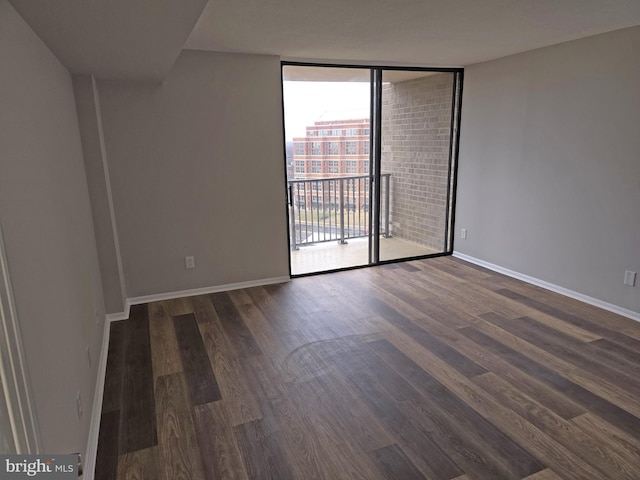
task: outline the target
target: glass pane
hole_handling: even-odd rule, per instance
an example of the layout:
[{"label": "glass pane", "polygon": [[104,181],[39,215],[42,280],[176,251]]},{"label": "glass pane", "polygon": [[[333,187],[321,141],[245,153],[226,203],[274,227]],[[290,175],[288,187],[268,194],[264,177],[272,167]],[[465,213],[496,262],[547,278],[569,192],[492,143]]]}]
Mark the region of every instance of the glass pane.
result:
[{"label": "glass pane", "polygon": [[289,191],[289,220],[292,275],[297,275],[368,264],[369,159],[370,113],[370,69],[315,67],[290,65],[283,67],[283,91],[287,164],[287,180]]},{"label": "glass pane", "polygon": [[450,189],[450,144],[454,74],[446,72],[404,71],[384,70],[383,75],[381,125],[381,152],[380,261],[390,260],[445,252],[446,246]]}]

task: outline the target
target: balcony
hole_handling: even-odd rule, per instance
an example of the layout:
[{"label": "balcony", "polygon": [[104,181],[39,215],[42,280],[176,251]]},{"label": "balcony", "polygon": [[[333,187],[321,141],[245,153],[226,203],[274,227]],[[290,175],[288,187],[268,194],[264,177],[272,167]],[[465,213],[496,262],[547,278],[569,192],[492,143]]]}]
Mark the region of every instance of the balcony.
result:
[{"label": "balcony", "polygon": [[[370,175],[289,180],[291,269],[294,275],[364,265],[368,264],[369,252],[369,189]],[[380,249],[380,260],[389,260],[438,253],[438,250],[392,235],[391,228],[391,174],[381,174]]]}]

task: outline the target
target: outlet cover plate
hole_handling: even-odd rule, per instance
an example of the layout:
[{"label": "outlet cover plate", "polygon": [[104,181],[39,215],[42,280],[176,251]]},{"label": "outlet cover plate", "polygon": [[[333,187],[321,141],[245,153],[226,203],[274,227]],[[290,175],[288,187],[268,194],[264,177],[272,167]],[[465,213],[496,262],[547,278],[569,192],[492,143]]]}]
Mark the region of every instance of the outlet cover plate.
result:
[{"label": "outlet cover plate", "polygon": [[624,282],[624,284],[630,286],[634,286],[635,284],[636,276],[636,272],[630,271],[625,271]]}]

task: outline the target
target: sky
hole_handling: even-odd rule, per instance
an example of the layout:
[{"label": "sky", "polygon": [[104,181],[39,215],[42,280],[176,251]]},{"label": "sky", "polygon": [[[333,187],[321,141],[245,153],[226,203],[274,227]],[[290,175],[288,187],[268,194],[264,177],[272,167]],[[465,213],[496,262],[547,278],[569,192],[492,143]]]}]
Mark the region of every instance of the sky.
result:
[{"label": "sky", "polygon": [[368,118],[370,105],[370,86],[368,82],[329,82],[285,81],[283,85],[285,112],[285,135],[287,142],[296,137],[305,137],[305,127],[311,125],[318,120],[327,120]]}]

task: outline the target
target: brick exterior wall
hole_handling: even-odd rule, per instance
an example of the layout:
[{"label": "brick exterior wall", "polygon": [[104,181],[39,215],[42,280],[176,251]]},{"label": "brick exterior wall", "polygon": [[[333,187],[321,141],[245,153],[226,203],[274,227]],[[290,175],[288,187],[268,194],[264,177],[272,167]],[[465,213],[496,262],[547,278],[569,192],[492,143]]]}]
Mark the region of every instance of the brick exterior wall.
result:
[{"label": "brick exterior wall", "polygon": [[382,108],[382,173],[391,173],[391,232],[395,236],[442,251],[445,243],[446,205],[453,78],[451,73],[439,73],[416,79],[383,85]]}]

